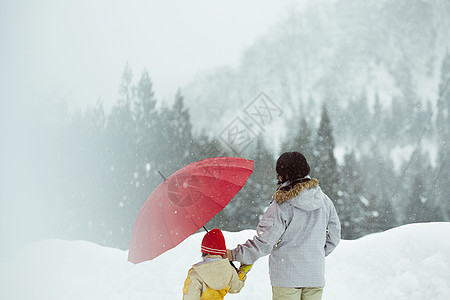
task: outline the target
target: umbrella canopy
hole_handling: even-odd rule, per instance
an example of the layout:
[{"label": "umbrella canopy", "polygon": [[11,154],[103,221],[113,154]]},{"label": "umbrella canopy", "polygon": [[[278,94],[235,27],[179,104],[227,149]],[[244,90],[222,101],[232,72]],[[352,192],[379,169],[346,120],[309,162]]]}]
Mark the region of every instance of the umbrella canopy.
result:
[{"label": "umbrella canopy", "polygon": [[253,171],[253,161],[241,158],[227,157],[218,157],[203,160],[193,163],[179,170],[173,174],[156,188],[143,205],[137,216],[132,233],[128,257],[129,262],[138,263],[152,259],[177,245],[194,233],[225,207],[244,185]]}]

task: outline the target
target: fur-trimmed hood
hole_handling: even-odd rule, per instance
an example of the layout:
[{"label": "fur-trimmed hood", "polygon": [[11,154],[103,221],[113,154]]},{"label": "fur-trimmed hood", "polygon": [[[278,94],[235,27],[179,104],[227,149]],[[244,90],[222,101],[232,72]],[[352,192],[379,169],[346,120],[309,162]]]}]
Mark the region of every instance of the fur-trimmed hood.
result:
[{"label": "fur-trimmed hood", "polygon": [[310,180],[305,182],[301,182],[296,184],[290,189],[286,191],[280,189],[276,191],[273,198],[279,203],[289,202],[292,205],[299,208],[304,210],[309,211],[315,210],[323,206],[323,193],[319,186],[319,181],[313,178]]}]

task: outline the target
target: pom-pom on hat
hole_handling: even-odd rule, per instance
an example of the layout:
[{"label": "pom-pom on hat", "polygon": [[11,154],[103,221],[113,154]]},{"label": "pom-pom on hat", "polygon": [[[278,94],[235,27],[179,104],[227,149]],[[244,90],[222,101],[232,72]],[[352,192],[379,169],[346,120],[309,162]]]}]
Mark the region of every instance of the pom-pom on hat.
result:
[{"label": "pom-pom on hat", "polygon": [[225,239],[220,229],[216,228],[215,228],[206,233],[202,241],[201,250],[202,254],[203,253],[214,255],[222,255],[220,256],[226,255],[226,248]]}]

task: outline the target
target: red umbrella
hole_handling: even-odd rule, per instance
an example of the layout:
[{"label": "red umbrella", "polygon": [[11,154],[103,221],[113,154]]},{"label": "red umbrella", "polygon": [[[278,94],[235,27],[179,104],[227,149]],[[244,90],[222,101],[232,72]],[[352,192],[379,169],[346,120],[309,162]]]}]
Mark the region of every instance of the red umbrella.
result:
[{"label": "red umbrella", "polygon": [[143,205],[137,216],[132,233],[128,257],[129,262],[138,263],[153,259],[168,250],[176,246],[204,225],[228,204],[244,185],[253,171],[253,161],[241,158],[227,157],[216,157],[195,162],[179,170],[173,174],[156,188]]}]

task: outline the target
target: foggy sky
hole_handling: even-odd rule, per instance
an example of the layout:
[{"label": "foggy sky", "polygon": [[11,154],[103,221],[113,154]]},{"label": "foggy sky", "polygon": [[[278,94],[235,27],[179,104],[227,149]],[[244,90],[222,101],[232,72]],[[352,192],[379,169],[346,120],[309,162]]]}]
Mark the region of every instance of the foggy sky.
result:
[{"label": "foggy sky", "polygon": [[88,104],[93,105],[100,99],[107,109],[116,103],[122,73],[127,62],[133,70],[135,78],[139,78],[145,67],[151,76],[158,101],[171,100],[177,89],[189,83],[199,71],[223,65],[236,65],[243,51],[262,35],[286,13],[287,0],[249,1],[230,0],[224,1],[197,0],[189,1],[174,0],[164,1],[124,1],[4,0],[0,2],[0,178],[0,235],[3,241],[0,253],[14,252],[15,246],[26,240],[43,237],[54,216],[59,213],[46,203],[48,189],[55,188],[46,180],[49,170],[45,162],[52,144],[44,130],[51,123],[41,124],[51,107],[50,103],[65,101],[73,108],[85,108]]},{"label": "foggy sky", "polygon": [[179,0],[161,1],[62,1],[58,0],[26,1],[5,0],[0,3],[0,39],[1,84],[11,89],[9,95],[18,96],[13,90],[20,82],[22,98],[47,99],[54,101],[64,100],[83,108],[87,103],[94,104],[100,98],[107,107],[115,103],[120,79],[124,66],[128,62],[137,78],[144,68],[148,68],[158,98],[172,98],[178,88],[186,84],[200,71],[222,65],[235,65],[239,60],[241,52],[285,14],[289,1],[268,0],[264,1],[210,1],[206,0],[184,1]]}]

